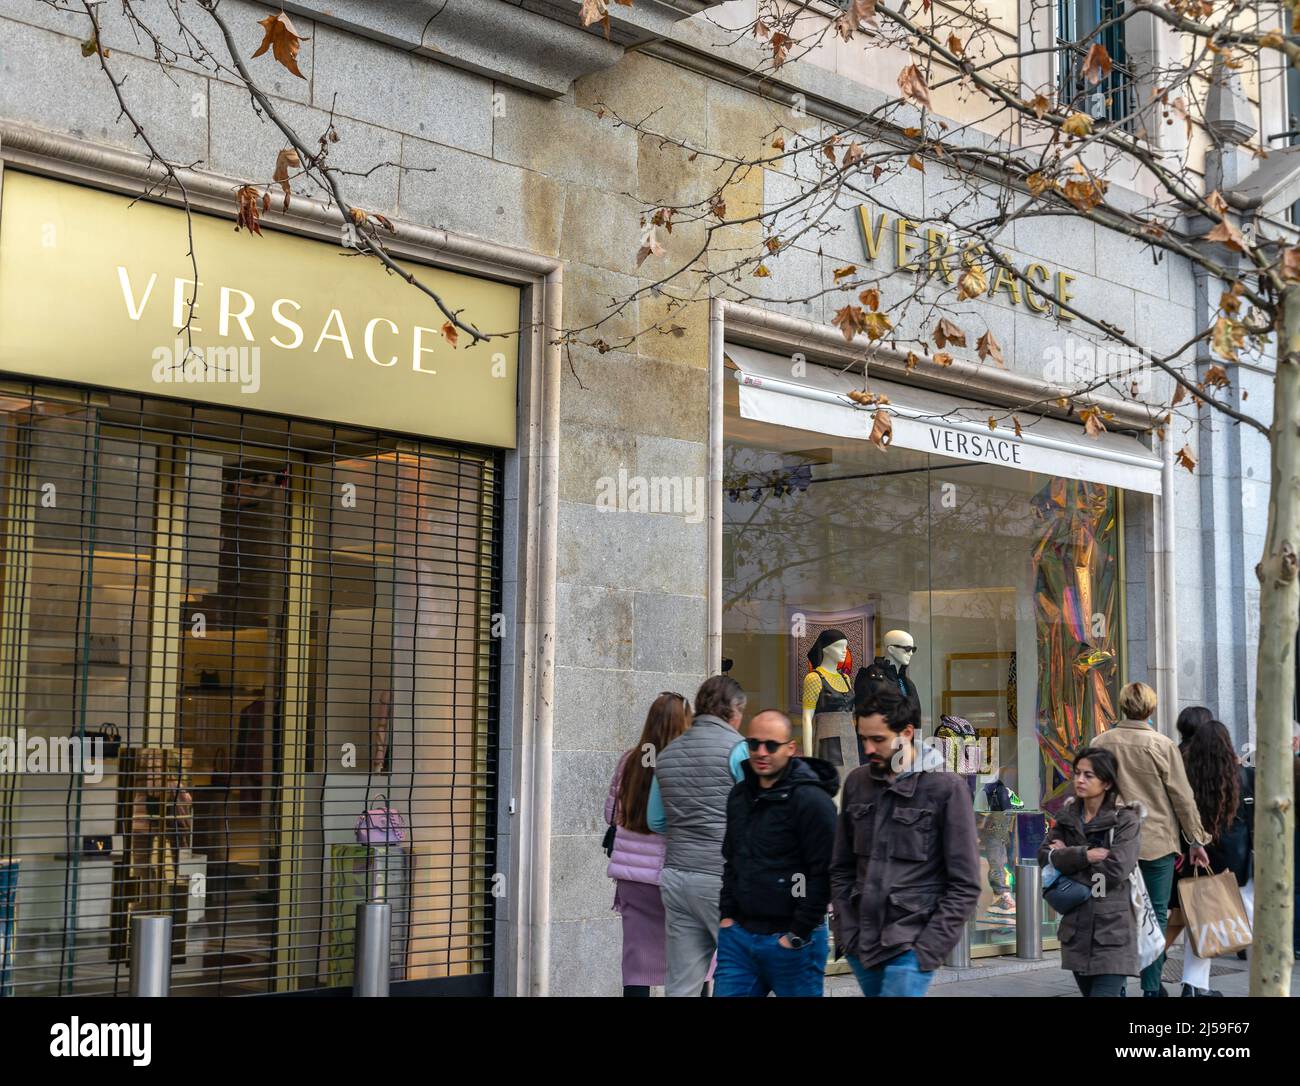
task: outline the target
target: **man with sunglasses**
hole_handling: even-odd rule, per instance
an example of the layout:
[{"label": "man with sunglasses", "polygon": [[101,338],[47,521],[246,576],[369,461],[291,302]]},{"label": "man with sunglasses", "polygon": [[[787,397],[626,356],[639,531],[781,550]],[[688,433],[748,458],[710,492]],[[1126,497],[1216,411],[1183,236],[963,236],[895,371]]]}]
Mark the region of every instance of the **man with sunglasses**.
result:
[{"label": "man with sunglasses", "polygon": [[732,789],[728,799],[714,996],[823,996],[828,940],[825,916],[830,897],[830,863],[836,823],[834,796],[838,789],[838,771],[822,759],[795,757],[796,744],[790,717],[770,709],[753,717],[746,741],[749,757],[743,768],[743,779]]}]

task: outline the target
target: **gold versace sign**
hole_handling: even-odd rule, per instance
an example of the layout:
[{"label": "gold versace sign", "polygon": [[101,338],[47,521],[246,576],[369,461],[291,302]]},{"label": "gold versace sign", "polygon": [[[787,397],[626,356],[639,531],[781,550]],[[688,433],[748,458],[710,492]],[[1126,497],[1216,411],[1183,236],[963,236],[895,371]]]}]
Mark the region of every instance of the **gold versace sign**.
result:
[{"label": "gold versace sign", "polygon": [[[876,261],[883,247],[892,247],[896,269],[904,271],[919,271],[918,259],[923,260],[928,274],[952,285],[961,266],[975,262],[984,248],[977,243],[964,246],[959,255],[946,234],[933,227],[926,227],[922,238],[917,222],[901,217],[892,219],[882,211],[873,216],[866,205],[859,205],[858,214],[865,252],[870,261]],[[1022,270],[1026,280],[1042,282],[1047,295],[1019,280],[1002,267],[995,269],[986,295],[992,298],[1002,291],[1014,305],[1023,305],[1034,312],[1054,315],[1063,320],[1075,319],[1051,300],[1052,294],[1067,304],[1074,299],[1070,287],[1077,277],[1058,270],[1054,276],[1044,264],[1028,263]]]},{"label": "gold versace sign", "polygon": [[[199,280],[191,344],[183,335],[194,283],[185,213],[181,210],[9,170],[0,191],[0,371],[500,447],[514,447],[518,334],[456,349],[440,333],[444,318],[431,299],[375,262],[341,247],[267,229],[260,238],[233,230],[233,222],[195,213],[193,241]],[[516,287],[415,264],[404,265],[485,333],[518,333],[521,294]]]}]

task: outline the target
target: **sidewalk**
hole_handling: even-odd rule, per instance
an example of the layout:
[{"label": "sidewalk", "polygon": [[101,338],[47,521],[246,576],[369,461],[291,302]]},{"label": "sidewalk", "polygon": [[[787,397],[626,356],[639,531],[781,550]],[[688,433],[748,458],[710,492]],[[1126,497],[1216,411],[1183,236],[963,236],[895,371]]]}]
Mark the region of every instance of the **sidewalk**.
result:
[{"label": "sidewalk", "polygon": [[[1041,962],[1023,962],[1010,956],[976,959],[969,969],[957,970],[944,967],[939,970],[929,992],[928,997],[972,996],[977,997],[1078,997],[1079,993],[1072,974],[1061,968],[1059,952],[1046,952]],[[1248,995],[1249,963],[1230,957],[1214,960],[1210,985],[1227,997]],[[1171,997],[1181,993],[1182,947],[1176,946],[1169,953],[1163,975],[1166,990]],[[826,996],[851,997],[860,995],[856,982],[850,973],[826,977]],[[1300,966],[1292,974],[1292,997],[1300,996]],[[1129,982],[1128,996],[1136,997],[1140,991],[1137,978]]]}]

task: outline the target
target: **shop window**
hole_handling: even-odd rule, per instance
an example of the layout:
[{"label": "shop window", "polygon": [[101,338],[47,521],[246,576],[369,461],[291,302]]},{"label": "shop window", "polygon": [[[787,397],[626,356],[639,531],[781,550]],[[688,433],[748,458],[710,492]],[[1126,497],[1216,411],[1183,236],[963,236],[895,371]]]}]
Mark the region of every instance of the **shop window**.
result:
[{"label": "shop window", "polygon": [[[730,673],[746,688],[751,708],[780,707],[801,723],[808,647],[825,628],[844,633],[852,660],[845,677],[883,653],[881,640],[888,631],[905,630],[917,646],[908,672],[921,702],[924,738],[930,742],[942,715],[963,717],[973,725],[979,741],[979,772],[967,776],[980,827],[985,886],[972,932],[976,952],[1009,952],[1014,944],[1015,909],[1007,910],[1017,858],[1033,858],[1045,828],[1044,816],[1064,802],[1071,754],[1114,721],[1123,645],[1120,492],[1113,487],[894,447],[883,453],[864,440],[814,433],[741,417],[733,381],[726,388],[723,501],[728,563],[722,578],[723,656],[734,661]],[[1001,781],[1023,806],[1000,811],[987,789]],[[845,756],[848,770],[858,765],[857,749]]]},{"label": "shop window", "polygon": [[[172,990],[177,995],[257,994],[351,984],[355,906],[378,896],[393,905],[392,978],[397,981],[489,976],[491,963],[497,649],[490,628],[499,589],[499,459],[493,454],[397,441],[376,433],[116,395],[89,403],[70,392],[68,402],[0,395],[0,738],[34,740],[47,751],[70,736],[117,736],[98,764],[0,767],[4,814],[0,847],[0,989],[26,995],[121,994],[127,991],[130,919],[139,912],[167,912],[173,919]],[[385,807],[402,819],[402,833],[357,840],[357,820]]]},{"label": "shop window", "polygon": [[[1125,23],[1117,20],[1123,13],[1122,0],[1057,0],[1056,17],[1056,42],[1058,53],[1058,96],[1061,104],[1087,114],[1097,120],[1111,122],[1131,129],[1138,104],[1135,77],[1129,66],[1125,42]],[[1105,46],[1113,66],[1111,73],[1093,84],[1084,76],[1083,67],[1088,50],[1095,41]]]}]

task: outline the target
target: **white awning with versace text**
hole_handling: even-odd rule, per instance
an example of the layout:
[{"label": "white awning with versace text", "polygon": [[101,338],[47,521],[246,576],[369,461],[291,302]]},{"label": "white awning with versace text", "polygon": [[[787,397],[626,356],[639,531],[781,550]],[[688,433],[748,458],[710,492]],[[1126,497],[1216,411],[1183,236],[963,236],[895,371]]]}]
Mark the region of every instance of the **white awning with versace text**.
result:
[{"label": "white awning with versace text", "polygon": [[[887,396],[894,445],[953,459],[985,463],[1060,477],[1089,481],[1152,494],[1161,493],[1161,459],[1134,437],[1106,432],[1091,439],[1081,426],[1020,411],[1021,435],[1015,433],[1008,408],[955,399],[944,394],[874,379],[869,380],[869,391]],[[850,391],[862,388],[861,377],[809,362],[796,377],[790,358],[728,343],[724,354],[737,367],[732,376],[739,384],[739,413],[746,419],[829,435],[868,440],[874,423],[874,408],[859,406],[847,397]],[[989,429],[988,418],[997,419],[997,429]]]}]

